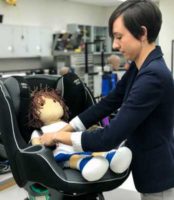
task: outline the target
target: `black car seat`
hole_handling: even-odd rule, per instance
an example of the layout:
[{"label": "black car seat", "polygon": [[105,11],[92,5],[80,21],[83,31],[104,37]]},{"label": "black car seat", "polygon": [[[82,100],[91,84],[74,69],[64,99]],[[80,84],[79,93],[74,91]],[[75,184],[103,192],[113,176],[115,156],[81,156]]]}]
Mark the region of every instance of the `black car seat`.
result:
[{"label": "black car seat", "polygon": [[60,199],[104,199],[102,192],[111,190],[118,187],[125,181],[129,174],[129,170],[121,174],[114,174],[109,170],[101,180],[92,182],[88,182],[84,180],[79,171],[71,169],[64,169],[57,163],[55,161],[51,150],[42,145],[32,146],[28,143],[32,130],[26,127],[27,119],[27,113],[29,101],[29,91],[38,88],[49,87],[61,90],[63,97],[71,112],[71,118],[84,110],[91,105],[95,103],[94,99],[88,88],[81,81],[76,74],[70,73],[61,77],[49,75],[41,75],[18,77],[11,77],[0,80],[0,131],[11,168],[14,178],[19,187],[25,188],[30,194],[31,190],[31,186],[36,183],[41,184],[49,190],[51,200]]}]

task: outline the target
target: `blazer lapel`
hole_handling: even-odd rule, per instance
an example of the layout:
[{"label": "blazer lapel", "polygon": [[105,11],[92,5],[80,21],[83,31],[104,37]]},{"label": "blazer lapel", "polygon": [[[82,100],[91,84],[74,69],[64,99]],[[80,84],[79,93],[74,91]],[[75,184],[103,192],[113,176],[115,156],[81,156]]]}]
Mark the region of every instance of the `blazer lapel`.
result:
[{"label": "blazer lapel", "polygon": [[[130,72],[129,76],[129,80],[127,84],[127,89],[126,87],[125,95],[123,101],[123,102],[126,101],[126,100],[128,97],[130,91],[135,80],[138,73],[138,70],[135,63],[133,61],[130,67],[131,72]],[[156,46],[156,47],[148,56],[142,65],[142,68],[141,66],[140,70],[147,66],[148,66],[149,63],[153,61],[151,60],[154,60],[160,57],[162,57],[162,55],[163,55],[160,47],[158,46]]]},{"label": "blazer lapel", "polygon": [[130,64],[133,65],[131,71],[129,78],[129,81],[128,81],[126,89],[125,94],[123,101],[123,102],[126,101],[127,98],[131,89],[137,75],[138,71],[138,69],[136,67],[135,63]]}]

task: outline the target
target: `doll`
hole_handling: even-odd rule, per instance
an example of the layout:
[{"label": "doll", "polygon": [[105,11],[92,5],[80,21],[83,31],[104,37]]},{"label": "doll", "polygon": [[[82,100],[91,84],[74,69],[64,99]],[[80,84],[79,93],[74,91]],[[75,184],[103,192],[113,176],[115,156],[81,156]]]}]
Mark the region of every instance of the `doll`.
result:
[{"label": "doll", "polygon": [[[79,170],[84,178],[88,181],[96,181],[103,177],[109,167],[113,172],[117,173],[121,173],[125,171],[129,166],[132,158],[132,154],[130,150],[126,147],[122,147],[117,150],[113,150],[108,152],[75,152],[72,146],[67,145],[59,143],[53,151],[54,158],[58,162],[63,162],[64,167],[68,167]],[[39,91],[34,91],[32,94],[30,107],[29,112],[29,125],[37,129],[32,132],[31,139],[32,145],[40,144],[39,136],[44,133],[48,133],[57,131],[61,129],[67,124],[68,118],[68,109],[63,100],[59,92],[55,90],[43,89]]]}]

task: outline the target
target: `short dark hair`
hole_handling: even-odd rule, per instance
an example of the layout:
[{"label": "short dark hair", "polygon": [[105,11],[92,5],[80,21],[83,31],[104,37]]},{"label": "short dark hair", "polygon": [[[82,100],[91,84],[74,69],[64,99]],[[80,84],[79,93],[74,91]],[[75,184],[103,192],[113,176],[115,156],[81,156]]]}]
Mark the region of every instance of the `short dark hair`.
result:
[{"label": "short dark hair", "polygon": [[116,19],[121,15],[123,16],[123,21],[125,26],[134,37],[138,39],[143,35],[143,31],[142,26],[145,26],[147,29],[147,38],[149,43],[151,43],[155,41],[158,36],[161,27],[162,21],[162,15],[158,7],[155,3],[150,0],[127,0],[118,6],[111,15],[109,21],[109,33],[112,38],[113,36],[113,24]]}]

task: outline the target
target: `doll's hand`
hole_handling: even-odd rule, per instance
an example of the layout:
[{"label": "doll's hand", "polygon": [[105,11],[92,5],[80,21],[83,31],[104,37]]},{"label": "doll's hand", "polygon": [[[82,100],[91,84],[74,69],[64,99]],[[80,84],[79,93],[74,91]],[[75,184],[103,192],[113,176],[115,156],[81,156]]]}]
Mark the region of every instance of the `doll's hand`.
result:
[{"label": "doll's hand", "polygon": [[40,138],[38,137],[33,138],[31,140],[31,144],[34,145],[40,145],[41,143]]},{"label": "doll's hand", "polygon": [[40,139],[40,135],[41,135],[39,131],[38,130],[34,130],[32,133],[31,138],[31,144],[34,145],[41,145]]}]

